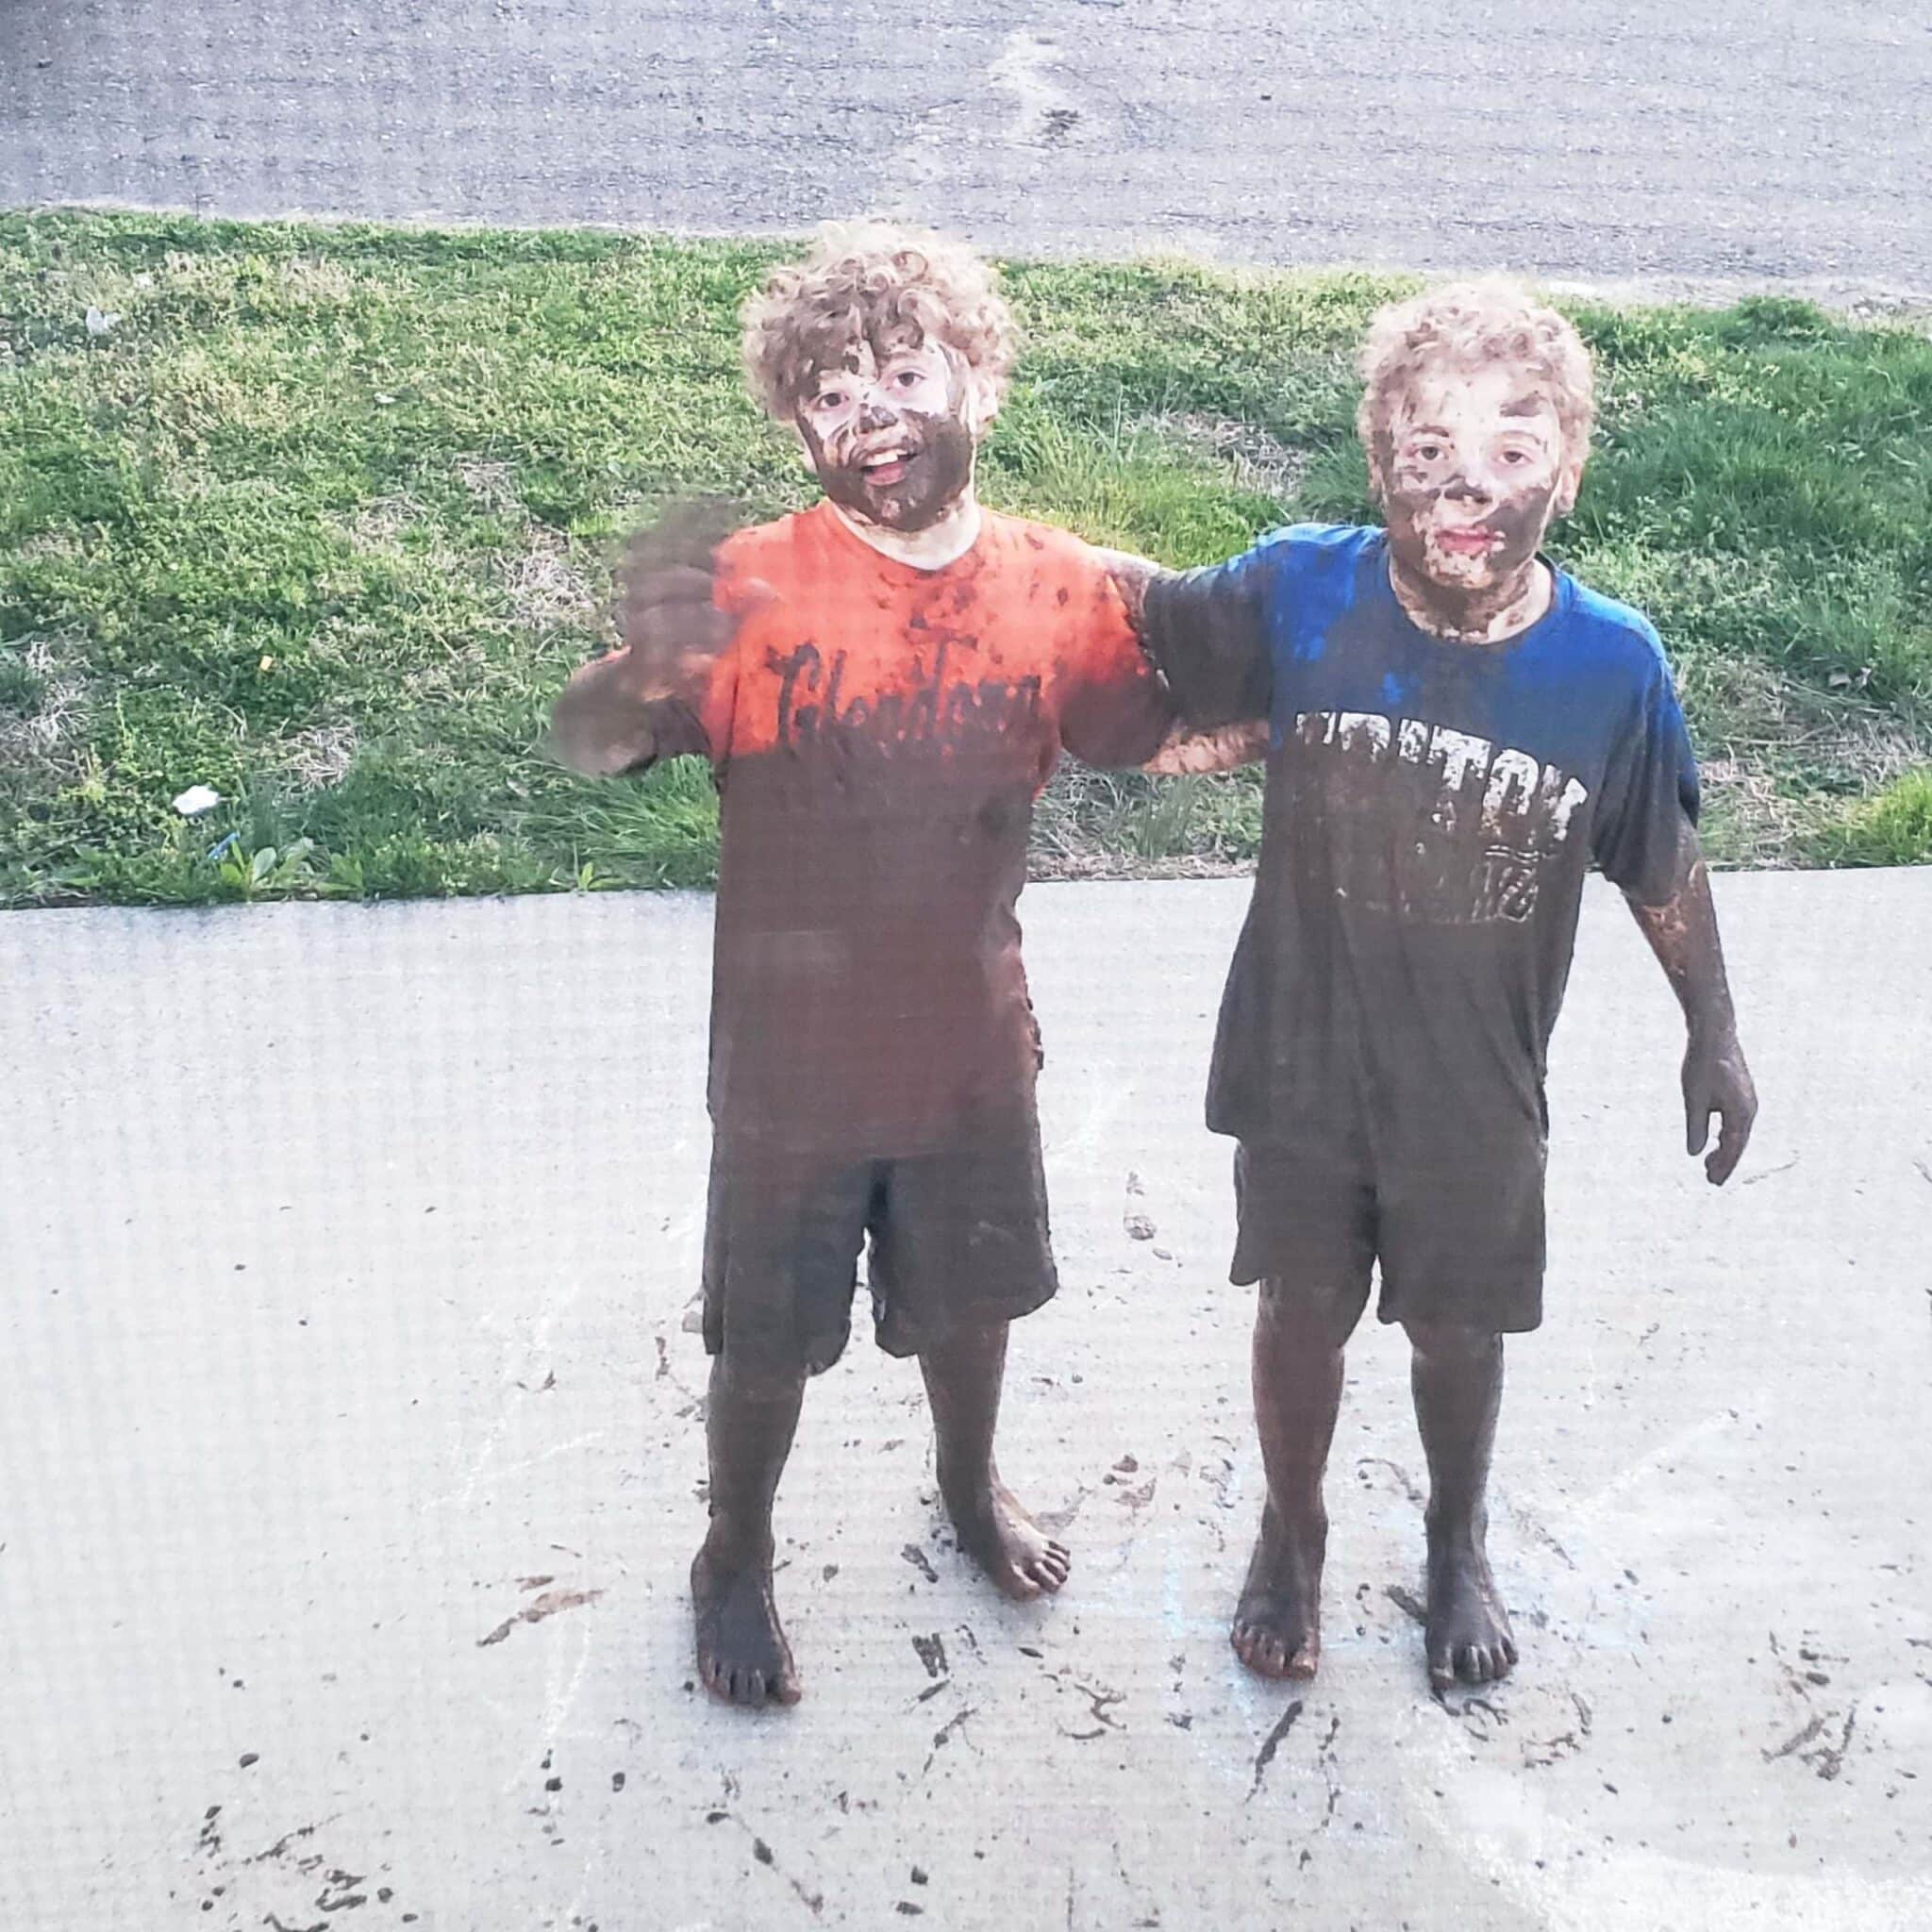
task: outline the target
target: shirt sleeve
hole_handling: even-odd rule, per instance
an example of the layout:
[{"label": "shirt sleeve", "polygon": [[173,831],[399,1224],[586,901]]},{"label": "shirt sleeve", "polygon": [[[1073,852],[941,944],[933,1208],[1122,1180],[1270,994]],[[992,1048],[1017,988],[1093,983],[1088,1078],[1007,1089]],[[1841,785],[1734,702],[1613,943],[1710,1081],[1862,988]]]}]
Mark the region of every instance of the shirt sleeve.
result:
[{"label": "shirt sleeve", "polygon": [[1692,744],[1669,670],[1653,634],[1656,658],[1643,692],[1611,753],[1592,823],[1592,854],[1605,876],[1638,902],[1651,907],[1667,903],[1674,890],[1681,824],[1696,825],[1700,808],[1700,781]]},{"label": "shirt sleeve", "polygon": [[1223,563],[1156,577],[1147,587],[1143,611],[1144,646],[1167,681],[1186,723],[1201,729],[1268,720],[1274,686],[1267,608],[1283,552],[1272,538]]},{"label": "shirt sleeve", "polygon": [[1101,768],[1134,768],[1145,763],[1159,747],[1177,715],[1174,700],[1147,658],[1118,587],[1107,568],[1090,555],[1071,600],[1077,617],[1065,658],[1066,670],[1059,709],[1059,734],[1063,747],[1084,762]]}]

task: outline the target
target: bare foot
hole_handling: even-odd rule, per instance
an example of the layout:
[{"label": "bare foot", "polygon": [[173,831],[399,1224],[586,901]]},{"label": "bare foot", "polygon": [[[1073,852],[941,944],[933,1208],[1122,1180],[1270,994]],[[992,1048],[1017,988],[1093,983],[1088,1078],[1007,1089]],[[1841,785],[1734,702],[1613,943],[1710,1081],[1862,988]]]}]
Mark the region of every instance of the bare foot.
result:
[{"label": "bare foot", "polygon": [[694,1558],[691,1572],[698,1672],[708,1690],[734,1704],[757,1707],[772,1701],[786,1705],[798,1703],[802,1691],[793,1660],[775,1611],[769,1560],[713,1551],[708,1541]]},{"label": "bare foot", "polygon": [[1271,1501],[1264,1507],[1261,1524],[1230,1633],[1231,1645],[1246,1667],[1268,1678],[1309,1679],[1315,1674],[1320,1656],[1320,1588],[1327,1525],[1324,1517],[1294,1524],[1279,1514]]},{"label": "bare foot", "polygon": [[993,1473],[962,1494],[941,1486],[961,1550],[977,1561],[1004,1594],[1022,1601],[1059,1591],[1071,1571],[1071,1552],[1045,1533]]},{"label": "bare foot", "polygon": [[1431,1687],[1441,1690],[1457,1680],[1475,1685],[1503,1679],[1517,1661],[1518,1651],[1480,1540],[1465,1534],[1430,1540],[1425,1641]]}]

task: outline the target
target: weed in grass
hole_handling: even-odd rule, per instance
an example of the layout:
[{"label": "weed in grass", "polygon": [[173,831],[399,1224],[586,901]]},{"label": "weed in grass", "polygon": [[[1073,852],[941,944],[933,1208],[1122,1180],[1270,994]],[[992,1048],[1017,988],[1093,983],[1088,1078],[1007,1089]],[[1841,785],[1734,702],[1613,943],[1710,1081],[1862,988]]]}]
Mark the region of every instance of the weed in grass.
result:
[{"label": "weed in grass", "polygon": [[1866,866],[1917,865],[1932,862],[1932,766],[1906,773],[1874,796],[1852,803],[1834,822],[1814,835],[1815,855],[1825,863]]}]

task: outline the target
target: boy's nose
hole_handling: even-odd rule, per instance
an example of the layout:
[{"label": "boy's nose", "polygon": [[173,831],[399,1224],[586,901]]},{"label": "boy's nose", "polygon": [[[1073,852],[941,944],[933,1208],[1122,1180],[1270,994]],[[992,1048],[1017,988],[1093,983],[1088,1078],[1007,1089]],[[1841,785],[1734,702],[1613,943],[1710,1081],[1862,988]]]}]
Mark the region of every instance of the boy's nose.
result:
[{"label": "boy's nose", "polygon": [[1444,487],[1443,494],[1452,500],[1462,501],[1473,499],[1488,500],[1492,493],[1482,480],[1467,472],[1458,470]]},{"label": "boy's nose", "polygon": [[900,420],[896,411],[882,396],[874,395],[867,398],[861,408],[858,426],[861,432],[874,431],[892,426]]}]

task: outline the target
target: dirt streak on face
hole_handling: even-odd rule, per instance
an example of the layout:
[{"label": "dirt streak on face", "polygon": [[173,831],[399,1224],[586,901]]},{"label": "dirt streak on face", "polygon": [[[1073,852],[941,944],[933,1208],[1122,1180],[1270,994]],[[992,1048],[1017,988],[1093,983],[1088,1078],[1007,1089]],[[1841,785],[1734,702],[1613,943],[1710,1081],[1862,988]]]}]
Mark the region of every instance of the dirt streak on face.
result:
[{"label": "dirt streak on face", "polygon": [[911,325],[903,324],[868,335],[855,329],[835,365],[820,367],[799,405],[796,423],[825,494],[850,516],[895,532],[915,533],[933,527],[958,505],[971,487],[977,439],[987,415],[977,386],[958,358]]},{"label": "dirt streak on face", "polygon": [[1548,589],[1536,555],[1552,520],[1573,507],[1581,465],[1566,455],[1560,419],[1551,396],[1520,368],[1500,364],[1472,370],[1452,365],[1425,365],[1397,401],[1370,453],[1374,479],[1384,503],[1394,584],[1404,602],[1426,627],[1446,636],[1477,640],[1505,636],[1539,613]]}]

